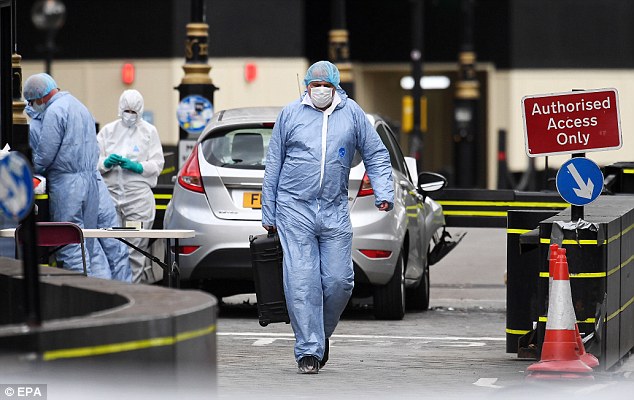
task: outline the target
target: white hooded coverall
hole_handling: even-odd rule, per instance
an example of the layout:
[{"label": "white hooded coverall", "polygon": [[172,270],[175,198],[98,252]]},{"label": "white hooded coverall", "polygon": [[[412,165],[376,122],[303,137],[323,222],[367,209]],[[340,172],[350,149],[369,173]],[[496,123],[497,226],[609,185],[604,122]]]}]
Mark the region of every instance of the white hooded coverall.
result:
[{"label": "white hooded coverall", "polygon": [[[152,189],[157,183],[157,179],[164,166],[164,158],[159,136],[157,130],[153,125],[142,119],[144,104],[142,95],[137,90],[125,90],[121,96],[119,103],[119,118],[125,110],[131,110],[136,112],[138,116],[136,123],[130,127],[126,126],[120,118],[104,126],[97,135],[100,153],[99,157],[98,168],[104,179],[115,204],[117,212],[122,223],[130,221],[141,222],[144,229],[151,229],[155,218],[155,201]],[[132,271],[132,282],[153,281],[152,277],[145,277],[144,268],[147,258],[140,252],[130,248],[130,264]],[[116,166],[108,169],[104,164],[104,160],[111,154],[116,154],[142,164],[143,170],[141,174]],[[149,242],[147,238],[134,238],[129,240],[133,245],[147,251]]]}]

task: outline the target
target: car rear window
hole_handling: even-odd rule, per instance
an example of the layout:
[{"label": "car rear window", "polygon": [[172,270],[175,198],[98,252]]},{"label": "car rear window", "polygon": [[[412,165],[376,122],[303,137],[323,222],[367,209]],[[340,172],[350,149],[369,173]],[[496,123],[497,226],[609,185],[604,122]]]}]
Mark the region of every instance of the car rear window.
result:
[{"label": "car rear window", "polygon": [[201,145],[206,161],[212,165],[229,168],[248,169],[264,169],[266,156],[272,131],[272,127],[266,127],[259,126],[255,127],[243,127],[236,129],[219,130],[212,136],[202,142]]},{"label": "car rear window", "polygon": [[[258,126],[254,127],[243,127],[236,129],[218,130],[211,136],[204,140],[201,144],[204,156],[207,162],[213,165],[227,168],[250,169],[265,169],[265,164],[266,156],[272,132],[272,127],[267,127]],[[356,166],[363,160],[357,150],[355,153],[351,167]]]}]

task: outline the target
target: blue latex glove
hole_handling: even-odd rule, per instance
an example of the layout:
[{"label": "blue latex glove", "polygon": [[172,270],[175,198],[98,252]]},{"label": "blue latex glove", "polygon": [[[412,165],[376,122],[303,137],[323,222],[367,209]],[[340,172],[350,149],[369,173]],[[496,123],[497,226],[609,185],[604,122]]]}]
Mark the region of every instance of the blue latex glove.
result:
[{"label": "blue latex glove", "polygon": [[122,158],[120,155],[112,153],[104,161],[104,166],[109,169],[115,166],[116,165],[120,164]]},{"label": "blue latex glove", "polygon": [[143,167],[140,163],[133,161],[130,160],[126,158],[122,158],[121,162],[120,164],[121,168],[129,170],[136,173],[141,174],[143,171]]}]

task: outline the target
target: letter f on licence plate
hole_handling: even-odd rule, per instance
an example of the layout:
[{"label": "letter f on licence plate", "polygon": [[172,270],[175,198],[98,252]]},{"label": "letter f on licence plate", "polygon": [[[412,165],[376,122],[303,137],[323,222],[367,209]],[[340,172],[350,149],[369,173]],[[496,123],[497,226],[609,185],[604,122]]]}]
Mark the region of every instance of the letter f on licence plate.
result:
[{"label": "letter f on licence plate", "polygon": [[243,207],[245,208],[249,208],[260,209],[261,207],[261,192],[244,192],[243,197]]}]

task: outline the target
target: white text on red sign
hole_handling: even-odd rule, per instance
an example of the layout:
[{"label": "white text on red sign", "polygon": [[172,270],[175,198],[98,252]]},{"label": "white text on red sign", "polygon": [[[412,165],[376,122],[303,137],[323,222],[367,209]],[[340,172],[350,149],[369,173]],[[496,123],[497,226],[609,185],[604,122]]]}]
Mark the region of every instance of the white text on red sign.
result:
[{"label": "white text on red sign", "polygon": [[617,93],[615,89],[608,89],[599,91],[582,91],[549,95],[527,96],[522,101],[527,154],[531,156],[573,153],[621,148],[621,137]]}]

